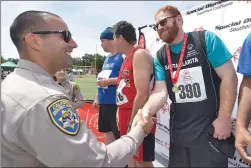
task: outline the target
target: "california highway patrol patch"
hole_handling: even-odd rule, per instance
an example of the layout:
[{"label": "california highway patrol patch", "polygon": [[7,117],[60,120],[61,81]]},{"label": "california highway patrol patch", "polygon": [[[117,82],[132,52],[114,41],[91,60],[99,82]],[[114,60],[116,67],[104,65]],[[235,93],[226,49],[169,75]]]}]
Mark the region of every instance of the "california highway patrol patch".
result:
[{"label": "california highway patrol patch", "polygon": [[72,105],[72,103],[67,99],[60,99],[51,103],[47,108],[47,110],[52,121],[54,125],[60,129],[63,132],[70,135],[77,135],[80,128],[80,119],[76,111]]},{"label": "california highway patrol patch", "polygon": [[76,84],[74,86],[74,90],[80,90],[79,86]]}]

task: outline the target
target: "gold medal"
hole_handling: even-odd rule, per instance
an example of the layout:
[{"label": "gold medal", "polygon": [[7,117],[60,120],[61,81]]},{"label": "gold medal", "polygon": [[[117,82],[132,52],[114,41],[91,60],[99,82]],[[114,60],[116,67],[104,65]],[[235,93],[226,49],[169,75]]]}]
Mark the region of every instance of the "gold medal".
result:
[{"label": "gold medal", "polygon": [[175,85],[172,87],[172,91],[175,93],[179,91],[178,86]]},{"label": "gold medal", "polygon": [[[179,75],[182,65],[184,57],[187,41],[187,36],[185,32],[184,34],[184,41],[182,45],[182,47],[179,58],[178,65],[175,75],[173,73],[173,68],[171,58],[170,49],[168,45],[166,47],[166,52],[168,63],[170,70],[170,74],[172,82],[174,84],[178,81]],[[179,92],[179,90],[178,86],[174,85],[173,85],[172,90],[174,93]]]}]

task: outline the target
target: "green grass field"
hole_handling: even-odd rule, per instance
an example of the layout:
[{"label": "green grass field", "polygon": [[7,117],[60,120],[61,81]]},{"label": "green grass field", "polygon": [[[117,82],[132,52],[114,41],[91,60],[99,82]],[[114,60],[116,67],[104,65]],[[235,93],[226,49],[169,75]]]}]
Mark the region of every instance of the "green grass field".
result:
[{"label": "green grass field", "polygon": [[74,80],[79,86],[81,90],[81,93],[85,96],[85,100],[94,100],[94,99],[96,95],[97,91],[96,76],[94,75],[87,75],[80,78],[75,78]]}]

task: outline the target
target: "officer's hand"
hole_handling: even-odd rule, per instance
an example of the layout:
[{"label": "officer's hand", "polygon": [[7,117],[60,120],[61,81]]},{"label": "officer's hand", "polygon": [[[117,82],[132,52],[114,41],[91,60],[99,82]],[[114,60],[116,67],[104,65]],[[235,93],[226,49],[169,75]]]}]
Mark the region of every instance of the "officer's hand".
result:
[{"label": "officer's hand", "polygon": [[93,104],[93,106],[95,109],[99,109],[99,105],[100,107],[98,100],[96,99]]},{"label": "officer's hand", "polygon": [[247,163],[251,164],[251,157],[247,152],[247,148],[248,146],[251,147],[251,136],[247,128],[244,128],[246,127],[236,125],[236,135],[235,146],[238,151],[240,154],[243,160]]},{"label": "officer's hand", "polygon": [[138,125],[142,127],[144,131],[145,135],[148,135],[151,131],[153,127],[154,123],[155,121],[156,123],[156,118],[153,118],[153,117],[148,120],[147,123],[145,122],[144,121],[142,113],[142,110],[140,109],[137,114],[134,118],[132,125],[133,128],[136,125]]}]

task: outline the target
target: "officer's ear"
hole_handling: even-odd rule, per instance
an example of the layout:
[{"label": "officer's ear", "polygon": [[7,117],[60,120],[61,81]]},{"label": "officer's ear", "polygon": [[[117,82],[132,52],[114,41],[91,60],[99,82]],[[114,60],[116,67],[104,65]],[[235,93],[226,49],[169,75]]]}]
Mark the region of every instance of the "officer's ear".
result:
[{"label": "officer's ear", "polygon": [[24,39],[25,45],[26,43],[27,47],[29,47],[35,50],[39,50],[37,51],[41,50],[41,39],[40,35],[35,34],[31,33],[29,33],[25,35]]}]

